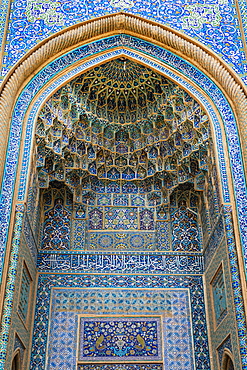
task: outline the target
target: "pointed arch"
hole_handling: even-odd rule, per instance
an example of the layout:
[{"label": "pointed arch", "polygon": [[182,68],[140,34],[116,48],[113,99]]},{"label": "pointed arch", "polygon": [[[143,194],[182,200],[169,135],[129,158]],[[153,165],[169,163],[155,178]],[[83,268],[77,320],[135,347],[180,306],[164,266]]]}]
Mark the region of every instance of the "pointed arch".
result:
[{"label": "pointed arch", "polygon": [[[244,246],[247,239],[244,230],[246,226],[244,202],[247,198],[242,155],[247,158],[245,145],[247,141],[245,139],[247,98],[246,89],[235,73],[211,51],[197,42],[177,32],[165,27],[129,14],[119,13],[88,21],[76,26],[71,27],[47,39],[31,50],[10,72],[6,77],[2,86],[0,102],[0,117],[2,121],[1,144],[3,157],[9,140],[6,162],[2,161],[1,174],[5,171],[2,184],[2,206],[0,218],[3,232],[1,236],[2,240],[1,261],[3,261],[7,239],[12,205],[24,204],[25,198],[30,155],[32,147],[33,125],[38,112],[43,102],[57,89],[75,76],[92,67],[112,58],[125,55],[149,66],[172,79],[191,91],[210,113],[213,122],[221,165],[221,177],[225,194],[224,203],[234,205],[234,195],[229,196],[230,172],[225,163],[227,156],[227,148],[224,140],[228,142],[231,167],[235,184],[235,193],[238,213],[235,213],[235,219],[239,218],[240,231]],[[13,197],[13,191],[17,192],[19,187],[18,196]],[[10,247],[6,255],[6,260],[9,259]],[[21,153],[19,166],[17,153]],[[241,252],[238,257],[241,261]]]},{"label": "pointed arch", "polygon": [[[237,119],[239,124],[239,128],[243,135],[243,139],[242,143],[246,159],[245,136],[244,128],[246,125],[246,119],[244,113],[247,107],[247,92],[246,88],[234,71],[214,53],[207,47],[187,36],[166,26],[160,25],[137,16],[124,13],[116,13],[91,20],[68,28],[48,38],[40,43],[24,56],[8,74],[3,82],[0,92],[0,119],[2,120],[1,135],[1,146],[5,150],[7,140],[11,114],[16,99],[22,89],[38,71],[57,57],[86,43],[115,34],[126,34],[139,37],[142,39],[161,46],[166,49],[173,52],[195,66],[204,73],[210,77],[221,89],[225,94],[235,110]],[[4,161],[0,167],[0,174],[2,174]]]},{"label": "pointed arch", "polygon": [[224,350],[222,361],[222,365],[221,369],[224,370],[234,370],[235,367],[234,366],[233,357],[231,352],[226,348]]},{"label": "pointed arch", "polygon": [[21,365],[20,352],[18,349],[15,353],[12,361],[11,370],[21,370]]}]

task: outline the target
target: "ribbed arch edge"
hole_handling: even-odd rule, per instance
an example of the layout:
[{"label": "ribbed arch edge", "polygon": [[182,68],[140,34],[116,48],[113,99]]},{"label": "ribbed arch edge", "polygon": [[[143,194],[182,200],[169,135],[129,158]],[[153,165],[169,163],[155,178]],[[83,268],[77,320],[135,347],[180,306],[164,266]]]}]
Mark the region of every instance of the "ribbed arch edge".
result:
[{"label": "ribbed arch edge", "polygon": [[[220,88],[226,96],[234,109],[239,128],[241,143],[242,141],[243,154],[247,163],[247,134],[245,131],[247,120],[245,112],[247,111],[247,93],[244,85],[236,74],[216,55],[211,51],[197,42],[180,33],[169,28],[141,18],[137,16],[123,13],[114,14],[91,20],[64,30],[57,34],[53,35],[36,46],[25,56],[20,61],[9,73],[4,80],[1,88],[0,103],[0,137],[1,157],[5,159],[6,145],[8,137],[12,111],[16,100],[23,87],[28,83],[31,77],[37,73],[40,69],[58,56],[86,42],[105,37],[110,34],[115,34],[124,33],[138,37],[159,45],[171,51],[187,60],[209,76]],[[0,177],[3,173],[4,167],[3,159],[0,164]]]}]

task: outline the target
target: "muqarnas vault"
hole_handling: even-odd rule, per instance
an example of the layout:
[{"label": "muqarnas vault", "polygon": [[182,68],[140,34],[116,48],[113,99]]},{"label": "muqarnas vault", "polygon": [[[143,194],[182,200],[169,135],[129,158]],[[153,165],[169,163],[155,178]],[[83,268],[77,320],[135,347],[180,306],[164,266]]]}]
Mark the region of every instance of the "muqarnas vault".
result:
[{"label": "muqarnas vault", "polygon": [[[42,368],[46,357],[37,356],[41,346],[40,334],[44,353],[47,345],[47,365],[49,369],[92,369],[164,369],[208,369],[210,365],[202,278],[203,270],[202,249],[206,247],[208,255],[215,241],[226,248],[215,161],[208,116],[198,102],[187,92],[171,81],[148,68],[121,57],[97,67],[76,78],[56,92],[44,105],[37,118],[33,173],[26,218],[27,230],[32,229],[39,246],[38,267],[41,272],[37,296],[39,301],[36,310],[31,362],[32,368]],[[213,282],[215,309],[221,301],[218,284]],[[221,313],[215,312],[218,325],[227,312],[226,301]],[[47,298],[38,296],[46,286]],[[77,273],[89,274],[86,279]],[[40,315],[41,306],[44,313]]]}]

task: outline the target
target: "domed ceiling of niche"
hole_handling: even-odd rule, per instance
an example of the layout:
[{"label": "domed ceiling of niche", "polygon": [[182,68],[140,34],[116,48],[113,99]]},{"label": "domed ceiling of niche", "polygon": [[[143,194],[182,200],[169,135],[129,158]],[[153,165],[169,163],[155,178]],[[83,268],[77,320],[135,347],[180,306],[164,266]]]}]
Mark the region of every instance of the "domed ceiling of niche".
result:
[{"label": "domed ceiling of niche", "polygon": [[203,179],[208,167],[210,130],[208,118],[200,105],[189,94],[174,83],[163,76],[146,67],[124,58],[120,58],[96,67],[76,78],[56,92],[45,104],[38,117],[36,129],[36,164],[38,169],[40,188],[49,187],[49,182],[55,180],[64,182],[71,188],[76,188],[82,185],[85,180],[106,182],[117,181],[122,183],[131,182],[138,186],[146,181],[159,183],[159,189],[172,189],[178,185],[189,181],[194,183],[197,190],[202,190]]}]

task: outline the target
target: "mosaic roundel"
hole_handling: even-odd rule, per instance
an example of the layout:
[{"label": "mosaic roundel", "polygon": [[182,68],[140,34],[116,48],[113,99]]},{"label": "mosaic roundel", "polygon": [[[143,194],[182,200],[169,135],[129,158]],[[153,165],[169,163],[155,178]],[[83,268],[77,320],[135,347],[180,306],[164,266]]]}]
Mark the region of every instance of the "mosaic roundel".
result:
[{"label": "mosaic roundel", "polygon": [[39,174],[39,186],[45,188],[49,186],[49,182],[55,180],[64,182],[78,193],[83,190],[85,179],[94,177],[100,181],[134,183],[129,191],[134,192],[141,182],[151,178],[160,183],[160,188],[171,189],[182,183],[189,181],[199,184],[208,167],[210,128],[208,118],[200,105],[185,91],[168,79],[147,67],[124,58],[119,58],[96,67],[76,78],[56,92],[45,104],[38,117],[36,129],[37,158],[36,163]]},{"label": "mosaic roundel", "polygon": [[109,235],[104,235],[106,234],[102,235],[99,239],[99,243],[102,248],[106,247],[110,247],[113,246],[113,238]]},{"label": "mosaic roundel", "polygon": [[144,239],[142,235],[140,234],[138,235],[133,235],[130,239],[131,245],[133,245],[135,247],[140,247],[144,245]]}]

